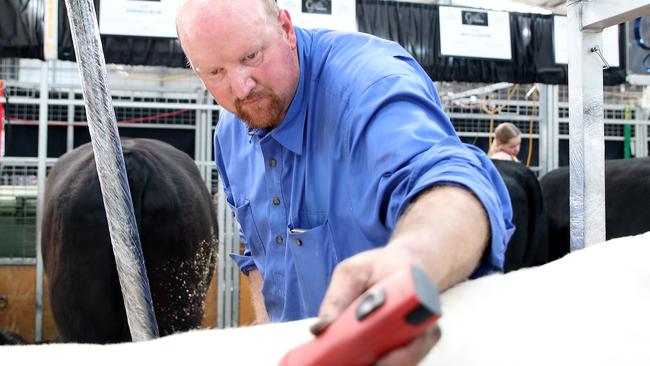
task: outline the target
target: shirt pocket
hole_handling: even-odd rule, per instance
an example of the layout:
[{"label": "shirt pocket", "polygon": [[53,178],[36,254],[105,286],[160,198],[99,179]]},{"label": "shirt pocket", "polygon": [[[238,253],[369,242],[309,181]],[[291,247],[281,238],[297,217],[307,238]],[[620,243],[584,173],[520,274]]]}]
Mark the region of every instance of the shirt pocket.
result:
[{"label": "shirt pocket", "polygon": [[241,206],[235,207],[234,212],[241,229],[242,240],[245,242],[246,248],[250,250],[257,266],[262,274],[264,269],[259,267],[264,263],[265,253],[265,249],[253,217],[252,210],[250,206],[250,201],[246,200]]},{"label": "shirt pocket", "polygon": [[338,261],[329,223],[327,219],[323,224],[310,229],[301,229],[289,227],[287,233],[288,243],[293,259],[297,274],[298,282],[303,298],[303,302],[308,316],[316,316],[331,279],[332,273]]}]

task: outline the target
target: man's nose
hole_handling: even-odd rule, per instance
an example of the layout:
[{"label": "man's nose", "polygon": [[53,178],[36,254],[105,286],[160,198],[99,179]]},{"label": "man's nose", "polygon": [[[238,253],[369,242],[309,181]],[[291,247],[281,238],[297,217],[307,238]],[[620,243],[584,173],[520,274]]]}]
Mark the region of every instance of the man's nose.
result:
[{"label": "man's nose", "polygon": [[256,85],[255,81],[247,70],[243,69],[240,69],[233,73],[230,80],[232,92],[235,97],[239,99],[245,99],[249,95],[251,91]]}]

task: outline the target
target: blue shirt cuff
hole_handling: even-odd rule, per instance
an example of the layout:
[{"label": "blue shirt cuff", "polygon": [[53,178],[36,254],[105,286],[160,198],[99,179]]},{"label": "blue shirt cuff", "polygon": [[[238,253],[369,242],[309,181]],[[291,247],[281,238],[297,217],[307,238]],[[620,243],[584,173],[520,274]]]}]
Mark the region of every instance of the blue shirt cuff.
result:
[{"label": "blue shirt cuff", "polygon": [[256,269],[256,265],[254,263],[252,256],[248,255],[241,255],[233,253],[228,254],[232,260],[237,264],[241,271],[244,275],[248,276],[249,271]]}]

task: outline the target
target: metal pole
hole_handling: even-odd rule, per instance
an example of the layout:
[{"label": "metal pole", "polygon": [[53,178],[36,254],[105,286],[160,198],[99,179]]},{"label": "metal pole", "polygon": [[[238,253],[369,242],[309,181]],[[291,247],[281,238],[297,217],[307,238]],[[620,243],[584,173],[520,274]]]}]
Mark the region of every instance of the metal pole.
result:
[{"label": "metal pole", "polygon": [[569,1],[567,5],[568,25],[569,77],[570,176],[570,195],[571,251],[605,240],[605,193],[604,170],[604,132],[603,91],[603,64],[598,54],[602,48],[602,29],[588,32],[582,30],[582,1]]},{"label": "metal pole", "polygon": [[39,110],[38,149],[37,188],[36,238],[36,271],[35,294],[35,342],[42,342],[43,304],[43,275],[44,271],[41,250],[41,223],[43,211],[43,201],[46,177],[47,142],[48,138],[48,128],[49,80],[50,66],[54,66],[51,60],[56,60],[58,55],[58,0],[44,0],[43,32],[43,53],[45,61],[41,63],[41,76]]},{"label": "metal pole", "polygon": [[206,153],[205,164],[203,167],[207,185],[210,192],[212,189],[212,172],[215,165],[213,161],[212,140],[213,135],[212,131],[212,127],[213,111],[209,110],[205,110],[206,119],[205,128],[205,134],[203,137],[205,140],[205,145]]},{"label": "metal pole", "polygon": [[[642,106],[637,109],[637,122],[641,122],[636,124],[636,133],[635,138],[636,142],[635,147],[635,157],[644,157],[648,156],[648,110]],[[644,88],[648,88],[648,86],[644,86]]]},{"label": "metal pole", "polygon": [[39,114],[38,143],[37,191],[36,237],[36,266],[35,299],[35,342],[42,342],[43,297],[43,264],[41,250],[41,245],[42,227],[41,223],[43,212],[43,200],[45,187],[46,177],[47,139],[48,99],[49,61],[43,61],[41,64],[41,76]]},{"label": "metal pole", "polygon": [[549,172],[559,167],[559,85],[546,85],[546,93],[547,93],[545,101],[548,121],[547,122],[547,131],[548,135],[547,150],[546,172]]},{"label": "metal pole", "polygon": [[[232,300],[232,316],[231,323],[233,327],[237,327],[240,323],[240,273],[239,269],[231,259],[230,264],[230,270],[232,274],[232,289],[233,293]],[[235,233],[238,233],[236,220],[232,220],[232,227],[234,232],[233,237],[233,252],[239,253],[241,243],[240,242],[240,237]],[[229,212],[230,216],[233,217],[232,212]]]},{"label": "metal pole", "polygon": [[69,91],[68,99],[72,102],[67,106],[67,121],[69,124],[66,130],[66,153],[74,149],[74,126],[71,124],[76,121],[74,121],[74,113],[75,107],[73,103],[75,97],[75,93],[72,87]]},{"label": "metal pole", "polygon": [[[238,306],[239,302],[239,271],[233,260],[227,260],[226,265],[226,283],[225,306],[224,311],[226,315],[225,323],[227,327],[236,327],[239,322]],[[234,220],[233,215],[228,206],[226,206],[226,227],[230,232],[226,241],[227,253],[239,253],[239,237],[238,233],[236,220]]]},{"label": "metal pole", "polygon": [[644,157],[648,156],[648,126],[646,125],[640,125],[638,131],[639,135],[641,136],[639,140],[640,142],[637,147],[638,151],[637,156],[640,157]]},{"label": "metal pole", "polygon": [[[194,159],[196,162],[200,162],[204,160],[203,144],[203,140],[201,138],[201,134],[202,118],[203,110],[197,110],[195,114],[194,129],[195,137],[194,135],[195,144]],[[200,103],[204,102],[200,99],[197,100]],[[201,172],[202,167],[199,165],[198,167]]]},{"label": "metal pole", "polygon": [[229,259],[226,245],[227,229],[225,224],[226,210],[226,201],[222,183],[219,179],[217,190],[217,195],[218,199],[217,204],[217,214],[219,226],[218,242],[219,242],[218,250],[217,277],[218,282],[217,293],[217,328],[225,328],[227,324],[225,320],[226,315],[225,310],[226,278],[226,264]]},{"label": "metal pole", "polygon": [[548,108],[549,104],[548,102],[549,96],[549,85],[545,84],[538,84],[539,98],[539,176],[542,176],[548,172],[550,163],[549,162],[551,158],[550,151],[550,125],[551,121],[550,114],[554,112]]},{"label": "metal pole", "polygon": [[158,336],[158,331],[133,208],[130,193],[115,115],[107,82],[106,69],[95,13],[92,0],[66,0],[71,32],[79,68],[82,88],[93,149],[109,227],[110,235],[132,340],[137,341],[152,339]]},{"label": "metal pole", "polygon": [[604,127],[603,104],[603,78],[602,69],[609,66],[602,53],[602,30],[606,28],[650,13],[650,2],[646,0],[603,0],[597,1],[567,0],[568,26],[570,130],[570,184],[571,250],[579,249],[585,246],[605,240]]},{"label": "metal pole", "polygon": [[[215,165],[212,163],[212,143],[211,124],[212,110],[208,109],[200,109],[196,111],[196,128],[197,132],[196,137],[197,154],[195,159],[199,164],[199,169],[209,191],[212,191],[212,167]],[[206,105],[210,104],[212,100],[207,91],[202,89],[197,94],[197,99],[202,105]]]},{"label": "metal pole", "polygon": [[550,121],[549,120],[550,136],[550,154],[551,158],[550,162],[549,171],[559,168],[559,85],[549,85],[549,91],[548,106]]}]

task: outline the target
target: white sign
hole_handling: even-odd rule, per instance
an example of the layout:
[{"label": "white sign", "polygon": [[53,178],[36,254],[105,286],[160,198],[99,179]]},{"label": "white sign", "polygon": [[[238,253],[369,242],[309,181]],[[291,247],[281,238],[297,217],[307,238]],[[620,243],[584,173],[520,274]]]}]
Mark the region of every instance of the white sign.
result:
[{"label": "white sign", "polygon": [[355,0],[278,0],[277,2],[279,7],[287,10],[290,14],[293,24],[302,28],[324,28],[348,31],[358,31],[356,19],[356,7]]},{"label": "white sign", "polygon": [[441,6],[439,10],[440,18],[440,40],[441,54],[445,56],[455,56],[479,58],[511,60],[512,56],[509,13],[505,12],[466,8]]},{"label": "white sign", "polygon": [[46,0],[45,5],[44,28],[44,35],[43,48],[45,60],[56,60],[58,57],[58,7],[59,3],[58,0]]},{"label": "white sign", "polygon": [[101,34],[136,36],[155,37],[176,38],[175,19],[177,8],[184,0],[100,0],[99,11],[99,26]]},{"label": "white sign", "polygon": [[[554,59],[556,64],[568,64],[568,32],[567,17],[563,16],[554,16],[553,36],[554,50]],[[615,67],[620,67],[619,48],[619,29],[617,25],[604,29],[602,33],[602,43],[603,55],[610,66]]]}]

